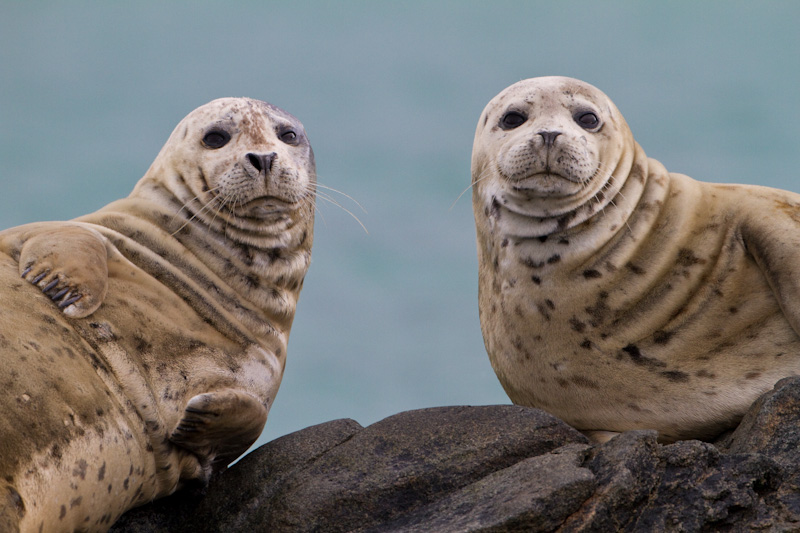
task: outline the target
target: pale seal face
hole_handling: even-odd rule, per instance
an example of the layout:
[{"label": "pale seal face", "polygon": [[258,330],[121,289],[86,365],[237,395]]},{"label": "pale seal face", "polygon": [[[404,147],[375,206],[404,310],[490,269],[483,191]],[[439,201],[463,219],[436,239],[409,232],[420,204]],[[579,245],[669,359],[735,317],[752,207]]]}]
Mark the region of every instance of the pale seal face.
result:
[{"label": "pale seal face", "polygon": [[166,185],[192,216],[215,228],[226,226],[236,236],[282,231],[298,208],[312,206],[316,183],[314,157],[302,123],[290,114],[265,102],[243,98],[221,98],[213,101],[193,111],[179,123],[134,194],[154,181]]},{"label": "pale seal face", "polygon": [[557,77],[527,79],[509,87],[489,102],[479,119],[473,148],[472,179],[479,265],[479,311],[486,350],[499,380],[514,403],[545,409],[595,438],[633,429],[656,429],[662,442],[688,438],[710,438],[735,425],[752,402],[782,377],[800,374],[800,290],[797,273],[800,255],[800,195],[761,187],[706,184],[669,172],[658,162],[645,156],[615,105],[601,91],[579,80]]},{"label": "pale seal face", "polygon": [[489,206],[494,201],[523,216],[541,218],[572,214],[571,223],[583,220],[604,206],[615,192],[614,172],[625,154],[633,149],[633,141],[628,126],[614,105],[602,92],[587,84],[569,78],[547,77],[521,81],[506,89],[489,102],[481,116],[475,137],[472,165],[475,189]]}]

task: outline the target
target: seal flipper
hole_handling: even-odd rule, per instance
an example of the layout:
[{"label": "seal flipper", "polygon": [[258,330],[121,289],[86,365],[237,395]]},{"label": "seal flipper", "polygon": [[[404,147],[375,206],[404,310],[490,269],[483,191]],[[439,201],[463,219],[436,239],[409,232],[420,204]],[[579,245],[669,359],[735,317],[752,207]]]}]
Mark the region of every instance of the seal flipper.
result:
[{"label": "seal flipper", "polygon": [[189,400],[182,419],[170,437],[172,442],[194,453],[205,467],[209,466],[214,470],[222,469],[248,449],[261,433],[266,422],[268,411],[257,399],[248,393],[232,389],[226,389],[197,395]]},{"label": "seal flipper", "polygon": [[76,225],[55,225],[51,227],[34,224],[20,236],[19,266],[21,277],[37,286],[63,310],[64,314],[73,318],[83,318],[97,310],[104,300],[108,285],[108,254],[104,237],[95,231]]}]

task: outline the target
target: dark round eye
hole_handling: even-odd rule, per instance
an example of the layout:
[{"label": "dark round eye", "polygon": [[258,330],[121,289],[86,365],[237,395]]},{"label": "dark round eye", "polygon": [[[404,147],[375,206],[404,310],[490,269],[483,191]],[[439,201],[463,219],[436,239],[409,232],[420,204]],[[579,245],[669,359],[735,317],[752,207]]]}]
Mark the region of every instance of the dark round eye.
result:
[{"label": "dark round eye", "polygon": [[209,148],[215,149],[220,148],[229,142],[231,138],[230,134],[223,130],[212,130],[207,132],[203,138],[203,143]]},{"label": "dark round eye", "polygon": [[586,129],[592,129],[596,127],[599,123],[599,119],[595,113],[591,112],[578,112],[574,118],[577,123],[582,127]]},{"label": "dark round eye", "polygon": [[500,122],[501,128],[505,130],[512,129],[516,128],[523,124],[527,119],[525,115],[519,112],[515,111],[508,111],[502,118]]},{"label": "dark round eye", "polygon": [[288,144],[294,144],[297,140],[297,135],[293,130],[288,130],[280,133],[280,139],[284,142]]}]

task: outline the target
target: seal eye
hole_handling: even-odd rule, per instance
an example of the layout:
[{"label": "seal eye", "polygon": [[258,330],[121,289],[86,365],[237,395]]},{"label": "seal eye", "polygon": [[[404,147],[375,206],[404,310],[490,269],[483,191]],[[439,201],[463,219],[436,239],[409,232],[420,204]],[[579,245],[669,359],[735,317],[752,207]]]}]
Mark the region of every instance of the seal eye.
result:
[{"label": "seal eye", "polygon": [[220,148],[229,142],[230,138],[231,138],[230,134],[223,130],[212,130],[207,132],[203,138],[203,143],[209,148],[215,149]]},{"label": "seal eye", "polygon": [[522,125],[527,119],[525,115],[519,112],[515,111],[508,111],[502,118],[500,124],[501,128],[505,130],[512,129],[516,128]]},{"label": "seal eye", "polygon": [[579,112],[574,116],[575,121],[582,127],[586,129],[592,129],[596,127],[599,123],[599,119],[595,113],[591,112]]},{"label": "seal eye", "polygon": [[292,130],[286,130],[279,135],[280,139],[284,142],[288,144],[295,144],[297,141],[297,134]]}]

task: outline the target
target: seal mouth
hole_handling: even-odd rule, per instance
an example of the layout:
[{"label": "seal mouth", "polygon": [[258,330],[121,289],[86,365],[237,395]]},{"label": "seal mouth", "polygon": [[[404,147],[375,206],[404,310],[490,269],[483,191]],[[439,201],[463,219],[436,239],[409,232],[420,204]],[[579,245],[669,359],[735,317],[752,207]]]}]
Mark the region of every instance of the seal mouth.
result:
[{"label": "seal mouth", "polygon": [[548,197],[559,196],[570,196],[575,194],[582,188],[584,181],[575,178],[551,171],[544,171],[535,173],[521,178],[517,178],[508,180],[513,191],[527,196],[544,196]]},{"label": "seal mouth", "polygon": [[250,218],[267,218],[285,214],[293,209],[294,203],[285,200],[275,196],[264,196],[249,201],[238,208],[237,211],[243,216]]}]

